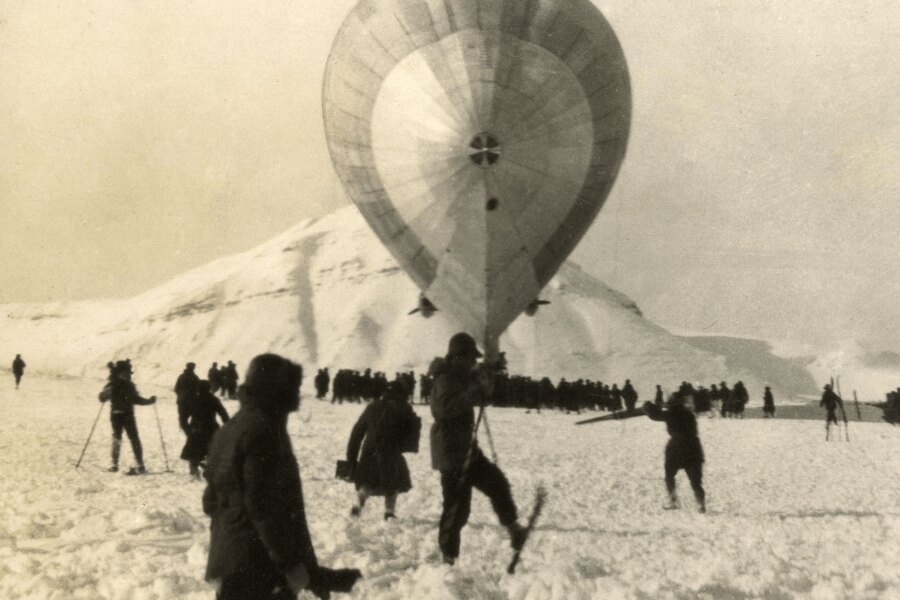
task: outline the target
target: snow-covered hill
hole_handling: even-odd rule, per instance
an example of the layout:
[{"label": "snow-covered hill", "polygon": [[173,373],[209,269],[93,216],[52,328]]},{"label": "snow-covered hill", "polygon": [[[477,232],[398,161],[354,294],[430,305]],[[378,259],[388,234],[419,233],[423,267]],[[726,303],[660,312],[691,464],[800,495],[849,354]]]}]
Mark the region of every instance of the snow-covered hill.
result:
[{"label": "snow-covered hill", "polygon": [[[137,367],[136,380],[169,384],[189,359],[204,373],[213,361],[235,360],[241,372],[251,357],[266,350],[281,353],[303,363],[309,371],[322,366],[379,369],[390,373],[406,369],[424,370],[433,356],[444,354],[447,340],[457,329],[449,315],[439,311],[431,320],[407,314],[417,303],[418,291],[351,206],[320,219],[306,220],[251,251],[223,258],[184,274],[150,291],[126,300],[47,304],[0,305],[0,356],[22,353],[31,370],[53,375],[104,377],[106,361],[130,356]],[[705,383],[745,380],[753,403],[760,402],[763,385],[771,384],[781,399],[800,392],[815,393],[815,385],[806,373],[789,362],[772,356],[768,373],[753,362],[670,334],[643,317],[634,302],[568,261],[541,296],[551,302],[534,317],[520,316],[501,341],[512,372],[569,379],[587,378],[620,383],[629,377],[645,399],[657,383],[672,391],[682,380]]]}]

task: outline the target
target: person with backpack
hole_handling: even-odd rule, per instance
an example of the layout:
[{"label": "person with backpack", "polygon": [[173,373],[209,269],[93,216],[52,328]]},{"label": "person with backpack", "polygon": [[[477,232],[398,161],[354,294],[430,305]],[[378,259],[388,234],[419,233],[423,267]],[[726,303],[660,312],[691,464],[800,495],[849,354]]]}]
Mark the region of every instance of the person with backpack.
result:
[{"label": "person with backpack", "polygon": [[395,381],[388,384],[381,397],[367,405],[352,430],[347,448],[347,458],[357,492],[358,502],[351,509],[351,516],[359,516],[368,498],[372,496],[384,496],[384,520],[396,518],[395,512],[398,495],[409,491],[412,487],[409,470],[402,453],[410,447],[409,438],[418,435],[416,424],[420,422],[406,399],[407,390],[401,381]]},{"label": "person with backpack", "polygon": [[136,466],[129,470],[129,474],[145,474],[146,470],[143,460],[143,453],[134,413],[134,405],[153,405],[156,401],[156,395],[146,399],[140,395],[131,379],[133,372],[130,361],[116,361],[112,369],[109,381],[99,395],[100,402],[110,402],[111,406],[110,417],[113,435],[110,472],[118,472],[122,437],[123,430],[127,435],[136,461]]},{"label": "person with backpack", "polygon": [[490,384],[487,371],[477,360],[483,356],[478,350],[474,338],[461,331],[450,338],[446,357],[433,360],[429,373],[435,376],[430,407],[434,420],[430,433],[432,467],[440,472],[443,504],[439,525],[439,546],[445,564],[453,565],[459,556],[462,529],[468,521],[473,487],[488,496],[501,524],[507,529],[513,549],[518,551],[523,545],[528,532],[517,521],[517,508],[512,496],[510,484],[503,472],[483,455],[474,436],[475,406],[485,402]]},{"label": "person with backpack", "polygon": [[302,366],[275,354],[260,354],[250,361],[240,393],[241,408],[216,434],[211,444],[204,473],[207,483],[202,500],[203,510],[211,519],[209,550],[205,578],[215,586],[217,600],[245,600],[250,599],[293,600],[301,590],[308,590],[321,599],[330,598],[331,592],[349,592],[361,574],[357,569],[329,569],[319,565],[307,522],[300,472],[287,429],[289,414],[299,409]]},{"label": "person with backpack", "polygon": [[184,407],[179,403],[179,423],[188,438],[180,456],[189,463],[189,473],[194,480],[200,480],[199,466],[206,457],[210,443],[219,426],[216,419],[217,415],[223,423],[228,422],[229,416],[220,399],[212,392],[210,383],[206,380],[197,380],[197,390],[192,399],[184,401]]}]

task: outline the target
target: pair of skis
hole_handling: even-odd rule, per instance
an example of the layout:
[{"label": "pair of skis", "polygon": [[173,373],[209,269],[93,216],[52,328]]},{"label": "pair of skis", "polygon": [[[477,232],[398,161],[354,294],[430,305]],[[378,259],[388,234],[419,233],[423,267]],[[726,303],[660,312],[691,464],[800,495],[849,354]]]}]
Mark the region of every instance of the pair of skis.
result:
[{"label": "pair of skis", "polygon": [[546,500],[547,492],[543,486],[539,486],[536,490],[534,504],[525,528],[525,535],[522,544],[519,548],[515,549],[512,557],[507,569],[507,574],[514,574],[516,567],[520,560],[522,549],[526,543],[538,520],[542,511],[543,506]]}]

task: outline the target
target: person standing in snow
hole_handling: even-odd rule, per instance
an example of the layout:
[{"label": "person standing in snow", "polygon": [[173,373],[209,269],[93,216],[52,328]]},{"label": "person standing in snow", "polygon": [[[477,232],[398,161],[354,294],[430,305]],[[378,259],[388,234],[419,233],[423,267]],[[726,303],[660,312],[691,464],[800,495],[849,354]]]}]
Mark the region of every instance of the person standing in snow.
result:
[{"label": "person standing in snow", "polygon": [[394,519],[397,496],[412,489],[409,470],[403,455],[405,438],[416,420],[416,415],[406,400],[407,390],[401,382],[396,381],[388,384],[380,398],[367,405],[352,430],[347,449],[347,460],[350,465],[359,501],[351,510],[352,516],[359,516],[368,498],[372,496],[385,496],[384,520]]},{"label": "person standing in snow", "polygon": [[[508,530],[513,548],[518,550],[524,544],[525,530],[517,521],[517,509],[513,499],[509,482],[501,470],[484,456],[473,436],[475,417],[474,406],[485,401],[490,383],[484,367],[477,367],[477,359],[482,357],[473,338],[465,333],[458,333],[451,337],[446,356],[433,361],[429,372],[435,376],[430,407],[434,420],[431,430],[431,451],[432,467],[440,472],[443,506],[439,526],[439,546],[446,564],[454,564],[459,555],[461,532],[470,514],[472,489],[476,488],[488,497],[501,524]],[[466,456],[470,456],[466,470]]]},{"label": "person standing in snow", "polygon": [[621,391],[621,394],[627,410],[632,412],[635,408],[638,400],[638,394],[632,385],[630,379],[626,379],[625,383]]},{"label": "person standing in snow", "polygon": [[293,600],[301,590],[308,589],[320,599],[329,598],[332,591],[349,592],[361,573],[354,569],[332,570],[319,565],[307,523],[299,467],[292,448],[287,428],[288,416],[299,408],[302,367],[278,355],[262,354],[251,360],[240,392],[241,408],[219,431],[212,441],[204,474],[208,483],[202,498],[204,512],[211,517],[211,535],[205,579],[215,584],[218,600],[270,599]]},{"label": "person standing in snow", "polygon": [[207,378],[210,383],[211,388],[211,392],[215,394],[222,388],[222,384],[220,374],[220,370],[217,362],[213,362],[208,372],[208,376]]},{"label": "person standing in snow", "polygon": [[14,376],[15,380],[15,388],[18,389],[21,380],[24,373],[24,370],[26,365],[20,354],[17,354],[12,364],[12,372]]},{"label": "person standing in snow", "polygon": [[199,465],[206,457],[212,437],[219,428],[216,418],[217,414],[224,424],[230,419],[228,413],[217,396],[212,393],[210,383],[206,380],[198,380],[196,392],[192,398],[184,402],[183,410],[179,399],[179,423],[187,438],[186,443],[181,453],[181,458],[189,462],[189,472],[193,479],[200,479]]},{"label": "person standing in snow", "polygon": [[146,472],[143,460],[142,447],[137,428],[134,412],[134,405],[153,405],[156,401],[156,397],[144,398],[140,395],[131,379],[132,372],[130,361],[117,361],[113,367],[109,381],[99,395],[100,402],[110,402],[111,406],[110,417],[113,435],[110,472],[117,472],[123,431],[127,434],[137,465],[129,472],[135,474],[142,474]]},{"label": "person standing in snow", "polygon": [[[195,363],[189,361],[185,366],[184,370],[177,379],[174,388],[176,395],[176,403],[179,419],[179,423],[186,424],[188,407],[198,393],[199,378],[195,372]],[[183,424],[182,429],[187,436],[188,432]]]},{"label": "person standing in snow", "polygon": [[774,399],[773,395],[769,386],[766,385],[764,395],[764,406],[763,410],[764,416],[765,417],[773,418],[775,414],[775,408]]},{"label": "person standing in snow", "polygon": [[838,422],[836,414],[836,410],[839,406],[843,411],[843,405],[842,400],[833,390],[831,384],[825,384],[823,394],[820,403],[820,407],[825,407],[827,412],[826,415],[826,440],[828,439],[832,422],[837,426]]},{"label": "person standing in snow", "polygon": [[227,365],[225,368],[224,383],[228,399],[237,399],[237,383],[239,378],[236,366],[232,361],[228,361]]},{"label": "person standing in snow", "polygon": [[702,483],[704,456],[702,445],[699,439],[696,417],[686,406],[686,397],[680,394],[674,394],[667,400],[668,409],[661,409],[649,401],[643,405],[648,417],[653,420],[665,422],[670,438],[665,449],[665,462],[664,467],[666,488],[669,496],[669,503],[663,508],[670,509],[678,508],[675,477],[679,470],[684,469],[689,479],[700,513],[706,513],[705,492]]}]

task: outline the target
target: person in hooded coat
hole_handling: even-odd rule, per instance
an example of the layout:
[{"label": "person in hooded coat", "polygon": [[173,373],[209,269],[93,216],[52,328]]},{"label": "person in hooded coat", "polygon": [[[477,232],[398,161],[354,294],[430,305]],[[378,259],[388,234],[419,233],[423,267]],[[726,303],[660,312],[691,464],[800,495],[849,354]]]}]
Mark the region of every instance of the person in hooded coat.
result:
[{"label": "person in hooded coat", "polygon": [[398,494],[408,492],[412,487],[408,466],[402,454],[405,433],[409,431],[416,416],[406,399],[407,389],[399,382],[395,381],[388,384],[380,398],[368,404],[352,429],[347,449],[347,460],[351,467],[359,501],[351,510],[352,516],[359,516],[368,498],[372,496],[385,496],[385,520],[395,518],[395,510]]},{"label": "person in hooded coat", "polygon": [[195,480],[200,478],[199,467],[201,462],[206,458],[211,440],[219,427],[216,419],[217,414],[224,424],[229,421],[229,416],[221,401],[211,390],[210,382],[206,380],[197,380],[197,391],[192,399],[184,402],[184,410],[179,410],[179,416],[180,426],[187,436],[187,441],[181,453],[181,458],[189,462],[190,474]]},{"label": "person in hooded coat", "polygon": [[522,547],[527,532],[517,522],[517,510],[508,480],[501,470],[484,456],[473,436],[475,417],[474,406],[484,402],[489,385],[485,369],[477,367],[477,360],[481,355],[472,336],[461,332],[451,337],[446,357],[435,359],[429,370],[435,377],[430,408],[434,419],[430,434],[432,467],[440,472],[443,504],[439,525],[439,545],[445,564],[454,564],[459,555],[461,532],[470,515],[472,488],[478,489],[488,497],[499,520],[509,533],[512,547],[517,550]]},{"label": "person in hooded coat", "polygon": [[705,493],[702,483],[704,456],[702,445],[699,439],[696,417],[686,406],[686,398],[680,394],[671,396],[667,403],[669,409],[662,409],[649,401],[643,405],[647,415],[652,420],[665,422],[670,438],[665,449],[665,483],[670,502],[664,508],[669,509],[679,508],[676,490],[675,476],[679,470],[684,469],[688,476],[700,513],[706,512]]},{"label": "person in hooded coat", "polygon": [[203,510],[211,519],[211,536],[205,578],[217,586],[217,600],[294,599],[301,590],[308,589],[320,598],[329,598],[331,591],[349,591],[361,573],[354,569],[331,570],[319,565],[308,528],[299,469],[287,430],[288,415],[299,408],[302,367],[276,354],[261,354],[250,362],[241,391],[241,409],[216,434],[211,445],[204,474],[208,483],[203,495]]}]

